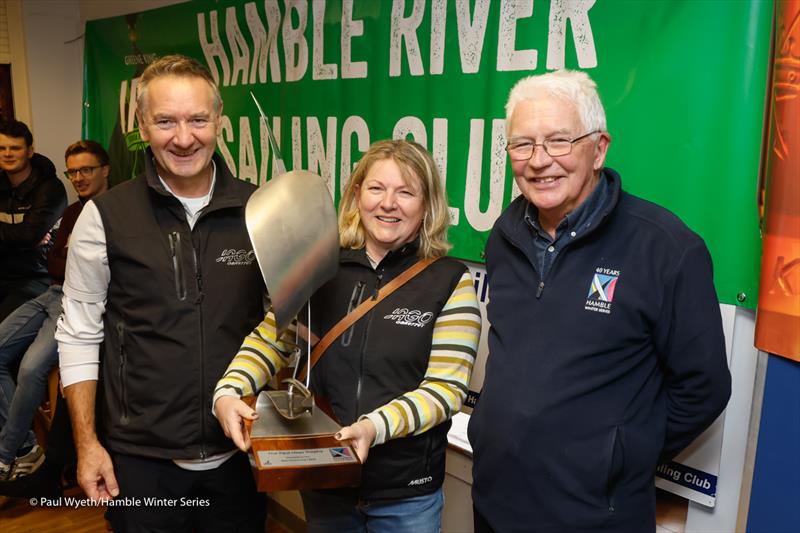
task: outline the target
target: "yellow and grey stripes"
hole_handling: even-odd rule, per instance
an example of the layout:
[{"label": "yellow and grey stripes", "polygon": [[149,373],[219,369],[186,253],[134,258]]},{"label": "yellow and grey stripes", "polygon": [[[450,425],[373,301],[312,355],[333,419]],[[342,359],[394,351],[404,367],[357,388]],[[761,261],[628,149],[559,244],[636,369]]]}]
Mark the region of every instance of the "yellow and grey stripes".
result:
[{"label": "yellow and grey stripes", "polygon": [[391,439],[420,434],[445,421],[461,409],[467,393],[481,331],[481,316],[471,276],[467,270],[462,276],[436,320],[434,327],[430,359],[424,378],[418,388],[402,395],[383,406],[362,417],[371,420],[376,427],[377,433],[373,445],[381,444]]},{"label": "yellow and grey stripes", "polygon": [[274,315],[270,310],[262,322],[246,338],[223,376],[217,384],[214,396],[214,403],[221,396],[241,396],[253,395],[262,390],[279,370],[288,364],[290,356],[295,347],[295,335],[296,327],[294,323],[278,337]]}]

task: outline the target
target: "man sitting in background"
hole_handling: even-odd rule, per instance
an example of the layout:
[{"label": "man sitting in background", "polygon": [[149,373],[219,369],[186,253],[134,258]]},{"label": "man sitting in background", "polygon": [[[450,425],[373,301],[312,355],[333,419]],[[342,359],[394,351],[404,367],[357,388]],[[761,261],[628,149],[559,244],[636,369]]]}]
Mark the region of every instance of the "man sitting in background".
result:
[{"label": "man sitting in background", "polygon": [[53,163],[47,158],[34,152],[32,135],[27,125],[21,122],[13,120],[0,122],[0,322],[21,304],[47,290],[50,281],[47,269],[47,254],[50,247],[50,232],[62,214],[67,203],[64,185],[57,177]]},{"label": "man sitting in background", "polygon": [[[80,199],[69,206],[65,212],[53,246],[49,251],[47,265],[53,283],[47,291],[23,304],[0,323],[0,436],[0,481],[10,481],[33,473],[45,461],[43,452],[30,428],[34,416],[45,391],[48,374],[58,361],[57,344],[54,337],[57,321],[62,309],[62,287],[65,271],[69,237],[76,220],[85,202],[107,190],[107,178],[110,170],[108,156],[102,146],[93,141],[78,141],[67,148],[65,155],[67,168],[66,173]],[[19,368],[15,384],[14,374],[18,364]]]}]

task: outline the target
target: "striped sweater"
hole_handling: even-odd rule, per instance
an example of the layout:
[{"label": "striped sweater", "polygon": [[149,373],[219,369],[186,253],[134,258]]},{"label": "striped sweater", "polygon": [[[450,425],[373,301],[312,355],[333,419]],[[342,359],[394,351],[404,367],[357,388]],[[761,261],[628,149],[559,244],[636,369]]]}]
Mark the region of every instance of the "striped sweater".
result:
[{"label": "striped sweater", "polygon": [[[447,420],[461,408],[467,394],[481,330],[481,318],[477,299],[470,274],[465,271],[434,322],[433,339],[428,365],[423,379],[418,387],[359,417],[371,420],[378,431],[373,445],[379,445],[389,440],[410,435],[418,435]],[[280,369],[287,365],[296,346],[296,328],[295,323],[278,337],[274,317],[270,311],[258,326],[245,339],[241,347],[217,385],[214,400],[225,395],[241,397],[254,394],[264,387]]]}]

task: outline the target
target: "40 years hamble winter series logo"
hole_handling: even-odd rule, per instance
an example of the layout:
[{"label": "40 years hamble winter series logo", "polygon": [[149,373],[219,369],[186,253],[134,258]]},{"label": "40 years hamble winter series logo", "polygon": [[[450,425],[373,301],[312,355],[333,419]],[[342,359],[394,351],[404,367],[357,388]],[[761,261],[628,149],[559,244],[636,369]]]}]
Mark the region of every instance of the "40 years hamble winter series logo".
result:
[{"label": "40 years hamble winter series logo", "polygon": [[620,274],[619,270],[602,267],[597,267],[591,281],[584,309],[605,314],[610,314],[612,309],[612,303]]}]

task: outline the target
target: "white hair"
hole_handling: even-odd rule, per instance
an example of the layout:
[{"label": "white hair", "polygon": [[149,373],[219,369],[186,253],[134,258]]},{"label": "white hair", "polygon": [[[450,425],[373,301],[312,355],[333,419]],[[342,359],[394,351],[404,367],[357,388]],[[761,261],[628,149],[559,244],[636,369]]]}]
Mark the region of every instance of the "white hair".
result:
[{"label": "white hair", "polygon": [[542,93],[571,102],[575,105],[582,124],[586,131],[606,131],[606,121],[605,112],[597,91],[596,83],[584,72],[567,70],[563,69],[539,75],[528,76],[518,81],[511,90],[506,105],[506,127],[508,131],[510,120],[516,105],[525,100],[536,100]]}]

